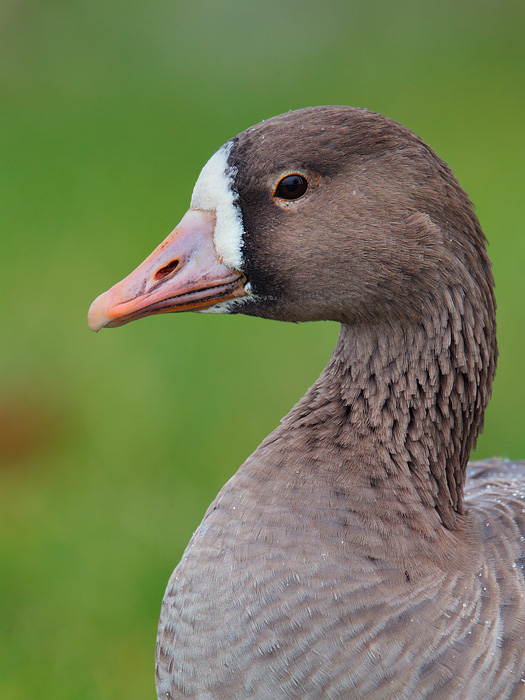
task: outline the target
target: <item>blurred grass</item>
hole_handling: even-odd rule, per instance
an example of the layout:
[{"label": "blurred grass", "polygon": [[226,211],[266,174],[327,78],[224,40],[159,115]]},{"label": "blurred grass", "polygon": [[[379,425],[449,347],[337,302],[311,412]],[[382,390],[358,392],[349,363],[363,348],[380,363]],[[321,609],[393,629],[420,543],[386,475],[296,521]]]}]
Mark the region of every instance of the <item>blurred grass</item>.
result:
[{"label": "blurred grass", "polygon": [[490,245],[497,285],[501,357],[494,394],[477,455],[525,456],[523,423],[524,269],[525,262],[523,185],[525,93],[523,80],[525,5],[515,2],[325,2],[258,3],[154,0],[149,3],[5,0],[0,7],[0,244],[3,341],[0,350],[0,695],[4,700],[41,699],[153,698],[153,656],[158,612],[165,584],[184,547],[218,489],[316,377],[329,356],[338,329],[332,324],[285,325],[252,319],[204,316],[158,317],[95,336],[87,330],[85,316],[90,300],[133,268],[172,229],[186,209],[197,173],[214,150],[241,129],[281,111],[313,104],[355,104],[386,113],[418,132],[448,161],[475,203]]}]

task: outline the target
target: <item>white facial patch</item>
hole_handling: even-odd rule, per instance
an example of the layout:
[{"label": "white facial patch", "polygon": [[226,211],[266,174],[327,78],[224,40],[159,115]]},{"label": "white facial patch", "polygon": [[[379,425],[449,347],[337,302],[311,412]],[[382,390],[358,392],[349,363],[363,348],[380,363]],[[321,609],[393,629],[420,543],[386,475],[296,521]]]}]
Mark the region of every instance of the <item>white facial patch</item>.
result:
[{"label": "white facial patch", "polygon": [[216,215],[216,223],[214,235],[214,244],[218,259],[230,268],[242,271],[243,257],[242,252],[244,231],[240,209],[235,205],[236,194],[233,189],[233,179],[236,173],[235,169],[228,165],[227,161],[232,145],[231,140],[223,146],[211,157],[202,170],[194,188],[191,201],[191,208],[207,211],[214,211]]}]

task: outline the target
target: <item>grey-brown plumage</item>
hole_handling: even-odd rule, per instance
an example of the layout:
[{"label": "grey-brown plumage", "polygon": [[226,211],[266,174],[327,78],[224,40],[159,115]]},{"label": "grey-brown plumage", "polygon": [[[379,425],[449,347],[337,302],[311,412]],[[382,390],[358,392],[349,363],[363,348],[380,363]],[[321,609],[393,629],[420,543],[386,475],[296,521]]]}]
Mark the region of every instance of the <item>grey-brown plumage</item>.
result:
[{"label": "grey-brown plumage", "polygon": [[[506,700],[525,698],[525,465],[495,460],[466,467],[468,458],[482,425],[496,364],[495,306],[492,277],[485,240],[471,204],[446,164],[413,133],[381,115],[347,107],[325,107],[290,112],[255,126],[233,139],[228,152],[228,177],[243,227],[241,271],[250,284],[251,296],[232,303],[230,311],[289,321],[328,319],[341,322],[341,332],[331,360],[315,384],[218,494],[171,577],[162,606],[157,648],[157,689],[159,698],[235,699]],[[308,180],[308,193],[293,202],[276,198],[276,183],[292,172]]]}]

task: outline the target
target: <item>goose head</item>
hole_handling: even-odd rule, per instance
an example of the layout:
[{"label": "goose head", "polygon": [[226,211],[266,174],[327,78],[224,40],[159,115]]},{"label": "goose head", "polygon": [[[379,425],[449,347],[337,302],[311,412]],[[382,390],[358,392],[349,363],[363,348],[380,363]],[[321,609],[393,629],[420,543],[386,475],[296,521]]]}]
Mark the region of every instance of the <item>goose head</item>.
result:
[{"label": "goose head", "polygon": [[412,132],[386,117],[365,110],[347,107],[318,107],[286,113],[252,127],[223,145],[205,165],[195,186],[190,209],[172,233],[135,271],[93,302],[88,316],[92,330],[120,325],[147,315],[185,310],[246,314],[287,321],[332,320],[347,324],[414,323],[424,316],[446,289],[458,285],[482,297],[479,302],[493,309],[492,280],[484,237],[469,200],[446,164]]}]

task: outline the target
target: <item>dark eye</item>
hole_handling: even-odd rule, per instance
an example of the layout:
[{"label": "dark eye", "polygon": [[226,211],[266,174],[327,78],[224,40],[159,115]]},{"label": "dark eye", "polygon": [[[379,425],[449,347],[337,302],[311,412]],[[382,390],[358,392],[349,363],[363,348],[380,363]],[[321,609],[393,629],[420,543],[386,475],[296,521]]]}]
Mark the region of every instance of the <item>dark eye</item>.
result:
[{"label": "dark eye", "polygon": [[282,178],[278,184],[275,190],[274,196],[286,200],[295,200],[303,196],[306,192],[308,188],[308,182],[304,176],[297,174],[291,174]]}]

